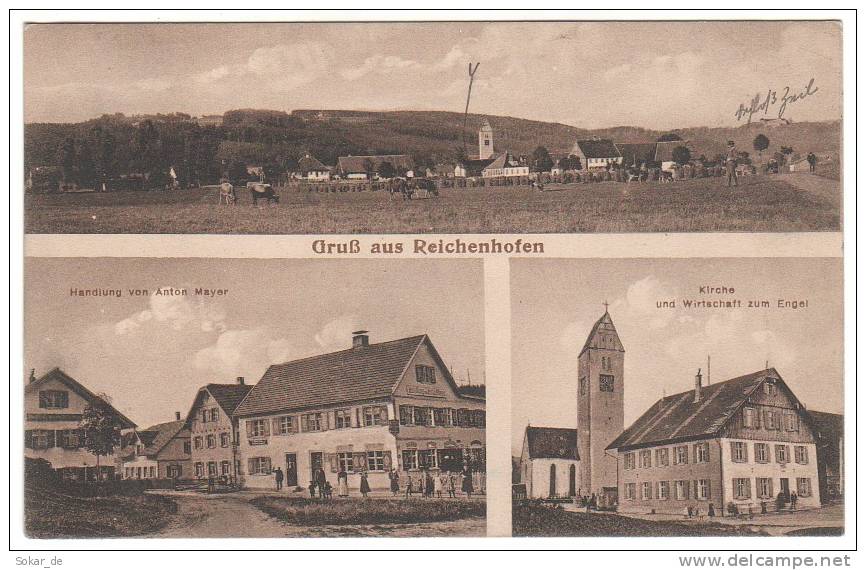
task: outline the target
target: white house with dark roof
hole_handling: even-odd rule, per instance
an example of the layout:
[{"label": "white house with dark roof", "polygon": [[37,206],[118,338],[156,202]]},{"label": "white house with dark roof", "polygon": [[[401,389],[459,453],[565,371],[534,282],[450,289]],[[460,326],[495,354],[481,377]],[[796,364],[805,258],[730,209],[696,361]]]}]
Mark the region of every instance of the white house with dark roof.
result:
[{"label": "white house with dark roof", "polygon": [[560,428],[527,426],[525,430],[522,450],[519,462],[520,482],[526,486],[526,497],[532,499],[565,498],[575,497],[581,494],[579,486],[577,469],[579,461],[577,445],[577,431],[572,428]]},{"label": "white house with dark roof", "polygon": [[417,483],[421,470],[471,473],[475,493],[484,485],[485,455],[485,398],[462,394],[427,334],[372,344],[366,331],[353,332],[352,348],[271,366],[234,412],[240,428],[239,447],[243,485],[261,489],[274,486],[274,470],[279,466],[285,475],[286,489],[309,486],[315,472],[324,471],[325,477],[336,489],[338,472],[347,472],[349,488],[357,495],[362,472],[366,472],[372,490],[390,488],[389,470],[399,471],[402,487],[410,475]]},{"label": "white house with dark roof", "polygon": [[123,435],[130,433],[137,425],[112,406],[102,397],[92,392],[82,384],[57,367],[37,379],[32,372],[25,390],[25,458],[44,459],[65,478],[80,480],[96,478],[96,466],[99,465],[100,477],[112,477],[119,465],[119,453],[98,458],[84,448],[84,438],[79,424],[88,404],[96,402],[105,403],[115,418],[117,427]]},{"label": "white house with dark roof", "polygon": [[129,434],[121,453],[123,460],[121,475],[126,479],[192,479],[192,471],[190,467],[191,450],[190,433],[178,411],[175,420],[154,425],[142,430],[136,430]]},{"label": "white house with dark roof", "polygon": [[495,177],[517,177],[529,175],[529,166],[515,158],[510,152],[506,151],[495,156],[492,161],[481,170],[482,177],[488,178]]},{"label": "white house with dark roof", "polygon": [[325,165],[315,157],[307,153],[299,160],[297,170],[293,173],[293,177],[304,180],[318,182],[330,180],[331,174],[331,169]]},{"label": "white house with dark roof", "polygon": [[812,418],[775,369],[771,368],[704,387],[700,372],[695,376],[695,389],[662,398],[606,447],[617,456],[619,510],[624,512],[685,514],[688,508],[707,515],[711,505],[716,515],[777,510],[778,504],[787,510],[795,493],[797,508],[817,507],[820,503],[815,430]]},{"label": "white house with dark roof", "polygon": [[612,164],[622,164],[623,158],[619,150],[612,140],[606,139],[577,140],[570,153],[578,157],[583,170],[603,170],[608,168]]}]

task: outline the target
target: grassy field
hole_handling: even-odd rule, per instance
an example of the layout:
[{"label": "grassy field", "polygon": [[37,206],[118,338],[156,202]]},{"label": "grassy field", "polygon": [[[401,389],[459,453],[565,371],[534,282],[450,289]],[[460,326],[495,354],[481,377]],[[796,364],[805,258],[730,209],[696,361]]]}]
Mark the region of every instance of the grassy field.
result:
[{"label": "grassy field", "polygon": [[785,180],[788,175],[748,177],[733,191],[726,189],[721,178],[688,180],[670,184],[605,183],[549,185],[544,193],[524,187],[445,189],[438,198],[411,201],[391,200],[385,192],[334,193],[324,194],[282,190],[279,205],[253,207],[248,194],[242,191],[237,207],[217,206],[217,190],[210,188],[173,192],[132,192],[97,194],[33,195],[25,196],[25,228],[28,233],[100,233],[323,234],[380,233],[539,233],[769,231],[775,232],[839,230],[840,224],[838,181],[816,176],[827,188],[814,191],[803,190]]},{"label": "grassy field", "polygon": [[586,536],[757,536],[762,534],[745,527],[708,522],[699,522],[682,523],[671,521],[649,521],[612,514],[590,514],[579,512],[568,512],[555,508],[533,505],[514,505],[512,515],[512,536],[561,536],[565,537]]},{"label": "grassy field", "polygon": [[36,538],[132,537],[156,531],[166,525],[176,508],[176,504],[171,499],[152,495],[81,498],[53,492],[45,489],[28,487],[25,491],[25,529],[28,536]]},{"label": "grassy field", "polygon": [[485,517],[486,504],[482,501],[414,500],[372,499],[344,499],[325,501],[302,498],[265,497],[254,498],[251,503],[267,514],[290,524],[310,526],[347,525],[363,525],[374,524],[378,525],[424,523],[460,520],[475,517]]}]

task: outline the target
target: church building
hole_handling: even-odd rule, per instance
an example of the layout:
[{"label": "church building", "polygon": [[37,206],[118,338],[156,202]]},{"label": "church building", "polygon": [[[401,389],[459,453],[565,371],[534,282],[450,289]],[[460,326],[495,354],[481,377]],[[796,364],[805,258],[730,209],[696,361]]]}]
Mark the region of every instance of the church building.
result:
[{"label": "church building", "polygon": [[526,426],[519,464],[519,479],[525,485],[527,498],[538,499],[572,498],[578,495],[577,475],[578,459],[576,430],[569,428],[559,428]]}]

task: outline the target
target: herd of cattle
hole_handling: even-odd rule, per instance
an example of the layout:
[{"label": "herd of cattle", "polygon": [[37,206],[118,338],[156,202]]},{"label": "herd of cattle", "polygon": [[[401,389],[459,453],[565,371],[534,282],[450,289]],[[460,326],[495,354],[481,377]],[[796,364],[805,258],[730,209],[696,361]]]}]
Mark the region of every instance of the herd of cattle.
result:
[{"label": "herd of cattle", "polygon": [[[428,198],[440,195],[435,181],[424,178],[395,178],[388,181],[383,189],[389,193],[389,200],[397,196],[405,200],[410,200],[414,198]],[[263,200],[270,205],[279,203],[279,195],[269,183],[252,181],[246,183],[246,188],[249,192],[254,206],[258,204],[259,200]],[[224,180],[219,186],[219,205],[238,205],[238,195],[233,184]]]}]

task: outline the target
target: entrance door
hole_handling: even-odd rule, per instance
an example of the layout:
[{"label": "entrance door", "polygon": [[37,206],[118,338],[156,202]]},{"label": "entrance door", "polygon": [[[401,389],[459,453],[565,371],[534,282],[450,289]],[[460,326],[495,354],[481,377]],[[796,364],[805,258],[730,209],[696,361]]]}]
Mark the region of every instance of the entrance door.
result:
[{"label": "entrance door", "polygon": [[569,468],[569,497],[576,497],[576,466],[572,464]]},{"label": "entrance door", "polygon": [[298,485],[297,458],[295,453],[285,453],[286,467],[286,479],[285,483],[287,487],[295,487]]},{"label": "entrance door", "polygon": [[557,487],[556,482],[556,465],[551,463],[550,468],[549,491],[549,497],[556,497],[556,491]]},{"label": "entrance door", "polygon": [[790,496],[789,479],[787,478],[780,478],[780,489],[787,501]]},{"label": "entrance door", "polygon": [[310,452],[310,458],[311,480],[315,480],[315,473],[319,469],[324,467],[323,454],[322,452]]}]

